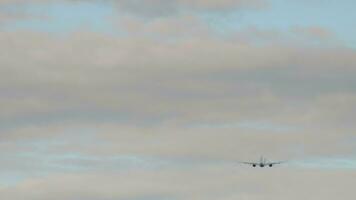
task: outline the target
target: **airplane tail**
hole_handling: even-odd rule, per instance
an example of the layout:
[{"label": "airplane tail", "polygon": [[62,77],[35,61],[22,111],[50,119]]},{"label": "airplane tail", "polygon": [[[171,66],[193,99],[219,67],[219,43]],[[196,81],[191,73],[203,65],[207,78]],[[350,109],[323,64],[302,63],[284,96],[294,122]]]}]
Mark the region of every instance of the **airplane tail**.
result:
[{"label": "airplane tail", "polygon": [[260,157],[260,163],[263,164],[267,163],[267,159],[265,157],[261,156]]}]

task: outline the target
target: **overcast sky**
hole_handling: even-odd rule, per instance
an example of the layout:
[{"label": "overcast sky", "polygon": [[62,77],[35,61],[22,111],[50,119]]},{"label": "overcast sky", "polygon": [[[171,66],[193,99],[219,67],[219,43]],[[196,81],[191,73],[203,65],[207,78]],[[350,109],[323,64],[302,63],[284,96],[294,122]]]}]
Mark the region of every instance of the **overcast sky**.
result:
[{"label": "overcast sky", "polygon": [[[356,25],[355,0],[141,0],[0,0],[0,198],[12,200],[264,200],[317,200],[352,199],[355,195],[354,186],[356,182]],[[271,168],[255,169],[240,165],[237,161],[256,161],[262,154],[271,160],[289,160],[286,164]]]}]

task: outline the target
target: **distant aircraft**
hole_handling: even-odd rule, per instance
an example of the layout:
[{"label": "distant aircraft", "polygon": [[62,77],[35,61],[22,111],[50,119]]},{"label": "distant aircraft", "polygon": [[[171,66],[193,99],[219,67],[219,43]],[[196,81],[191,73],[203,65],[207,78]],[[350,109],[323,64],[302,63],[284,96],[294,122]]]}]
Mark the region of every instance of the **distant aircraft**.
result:
[{"label": "distant aircraft", "polygon": [[253,167],[259,166],[260,167],[264,167],[266,166],[273,167],[273,165],[279,164],[283,163],[283,161],[275,162],[268,162],[267,159],[262,156],[261,155],[259,162],[242,162],[240,163],[251,165]]}]

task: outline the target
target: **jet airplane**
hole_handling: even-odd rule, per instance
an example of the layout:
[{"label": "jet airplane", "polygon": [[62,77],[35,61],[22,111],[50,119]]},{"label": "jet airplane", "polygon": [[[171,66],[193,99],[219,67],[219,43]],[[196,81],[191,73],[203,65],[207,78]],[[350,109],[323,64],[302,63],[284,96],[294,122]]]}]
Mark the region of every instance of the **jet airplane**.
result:
[{"label": "jet airplane", "polygon": [[257,162],[240,162],[243,164],[247,164],[252,166],[253,167],[259,166],[260,167],[264,167],[266,166],[273,167],[274,165],[283,163],[283,161],[273,162],[266,161],[268,160],[262,156],[261,156],[259,161]]}]

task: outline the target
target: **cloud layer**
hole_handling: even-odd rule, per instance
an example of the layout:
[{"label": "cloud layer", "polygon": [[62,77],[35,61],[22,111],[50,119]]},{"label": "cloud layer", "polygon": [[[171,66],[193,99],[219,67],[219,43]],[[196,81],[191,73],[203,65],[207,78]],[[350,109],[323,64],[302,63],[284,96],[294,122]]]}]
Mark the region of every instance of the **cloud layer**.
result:
[{"label": "cloud layer", "polygon": [[[334,199],[342,194],[352,198],[355,146],[354,126],[356,91],[356,51],[338,39],[336,32],[319,25],[306,26],[294,25],[285,30],[260,28],[252,25],[235,29],[214,26],[201,16],[202,12],[221,16],[261,6],[261,1],[122,1],[110,2],[119,11],[110,18],[112,33],[89,30],[80,26],[72,32],[56,33],[27,28],[9,29],[9,20],[0,31],[0,153],[1,178],[0,195],[6,199],[21,200],[121,199],[143,200],[158,199],[310,199]],[[290,160],[289,164],[273,169],[253,171],[237,164],[237,160],[253,160],[262,154],[272,159]],[[32,1],[33,5],[50,1]],[[8,6],[10,1],[0,1]],[[47,17],[43,21],[52,22]]]}]

